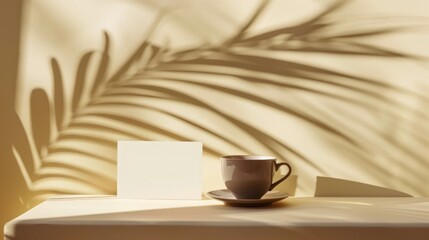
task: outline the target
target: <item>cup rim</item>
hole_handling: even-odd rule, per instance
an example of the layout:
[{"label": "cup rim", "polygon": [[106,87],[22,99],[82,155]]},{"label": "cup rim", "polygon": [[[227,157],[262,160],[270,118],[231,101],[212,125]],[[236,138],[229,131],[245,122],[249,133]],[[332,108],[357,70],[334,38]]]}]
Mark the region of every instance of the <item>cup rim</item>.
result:
[{"label": "cup rim", "polygon": [[220,157],[220,159],[227,160],[246,160],[255,161],[272,160],[276,160],[276,157],[272,156],[262,155],[228,155]]}]

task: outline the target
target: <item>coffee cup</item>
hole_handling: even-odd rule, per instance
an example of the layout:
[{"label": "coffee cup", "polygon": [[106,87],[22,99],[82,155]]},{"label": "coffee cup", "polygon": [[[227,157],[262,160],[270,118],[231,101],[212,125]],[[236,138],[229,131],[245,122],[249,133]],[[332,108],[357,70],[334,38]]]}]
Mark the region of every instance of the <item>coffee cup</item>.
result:
[{"label": "coffee cup", "polygon": [[[276,163],[276,158],[271,156],[245,155],[228,155],[220,158],[221,162],[222,176],[227,189],[238,199],[259,199],[266,193],[271,190],[291,175],[292,168],[287,162]],[[275,173],[282,166],[286,166],[289,172],[277,181],[273,183],[273,177]]]}]

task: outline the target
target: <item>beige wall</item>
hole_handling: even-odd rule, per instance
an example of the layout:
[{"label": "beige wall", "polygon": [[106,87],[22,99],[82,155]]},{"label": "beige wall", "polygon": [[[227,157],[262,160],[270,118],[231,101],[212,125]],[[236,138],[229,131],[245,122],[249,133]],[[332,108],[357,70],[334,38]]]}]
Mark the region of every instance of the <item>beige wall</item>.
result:
[{"label": "beige wall", "polygon": [[[245,153],[274,155],[291,163],[298,178],[296,195],[313,195],[316,175],[349,179],[396,189],[418,196],[429,195],[426,150],[429,140],[428,113],[428,47],[429,33],[427,23],[429,4],[425,0],[401,1],[382,0],[348,1],[260,1],[117,1],[33,0],[24,2],[22,13],[19,71],[16,83],[12,70],[8,83],[17,86],[15,97],[9,96],[8,102],[15,102],[15,110],[20,121],[10,113],[2,121],[11,121],[14,145],[11,156],[2,156],[2,193],[2,215],[7,219],[53,194],[115,194],[116,139],[168,140],[202,140],[205,146],[204,164],[205,190],[223,188],[217,158],[225,154]],[[19,27],[18,23],[8,30],[12,33]],[[11,60],[17,52],[12,52]]]}]

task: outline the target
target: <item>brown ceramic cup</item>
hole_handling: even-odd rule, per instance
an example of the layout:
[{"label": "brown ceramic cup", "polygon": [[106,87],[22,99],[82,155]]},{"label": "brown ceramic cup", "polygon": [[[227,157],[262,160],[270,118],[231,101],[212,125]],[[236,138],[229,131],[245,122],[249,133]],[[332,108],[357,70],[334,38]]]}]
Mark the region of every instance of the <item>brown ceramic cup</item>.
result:
[{"label": "brown ceramic cup", "polygon": [[[228,190],[238,199],[259,199],[266,193],[271,190],[288,177],[290,176],[292,170],[290,165],[284,162],[280,163],[276,163],[276,158],[271,156],[240,155],[231,155],[220,157],[223,180]],[[282,166],[286,166],[289,172],[277,181],[273,183],[273,177],[275,173]]]}]

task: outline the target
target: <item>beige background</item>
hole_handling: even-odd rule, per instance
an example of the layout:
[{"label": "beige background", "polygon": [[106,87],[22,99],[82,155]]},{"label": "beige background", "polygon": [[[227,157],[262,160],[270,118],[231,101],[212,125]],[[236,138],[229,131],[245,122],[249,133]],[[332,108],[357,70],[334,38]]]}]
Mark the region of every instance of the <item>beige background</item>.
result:
[{"label": "beige background", "polygon": [[131,0],[123,1],[27,0],[19,7],[19,1],[5,1],[8,10],[1,21],[6,27],[2,35],[2,66],[7,70],[1,80],[6,113],[2,118],[2,141],[1,218],[4,222],[49,196],[57,194],[114,194],[116,190],[116,139],[164,140],[198,140],[204,142],[204,191],[223,187],[219,170],[218,157],[222,155],[244,153],[273,155],[292,164],[297,178],[296,195],[313,196],[316,176],[338,177],[396,189],[417,196],[428,196],[427,151],[429,130],[427,126],[429,99],[426,94],[428,89],[428,21],[429,3],[423,0],[307,1],[143,1]]}]

